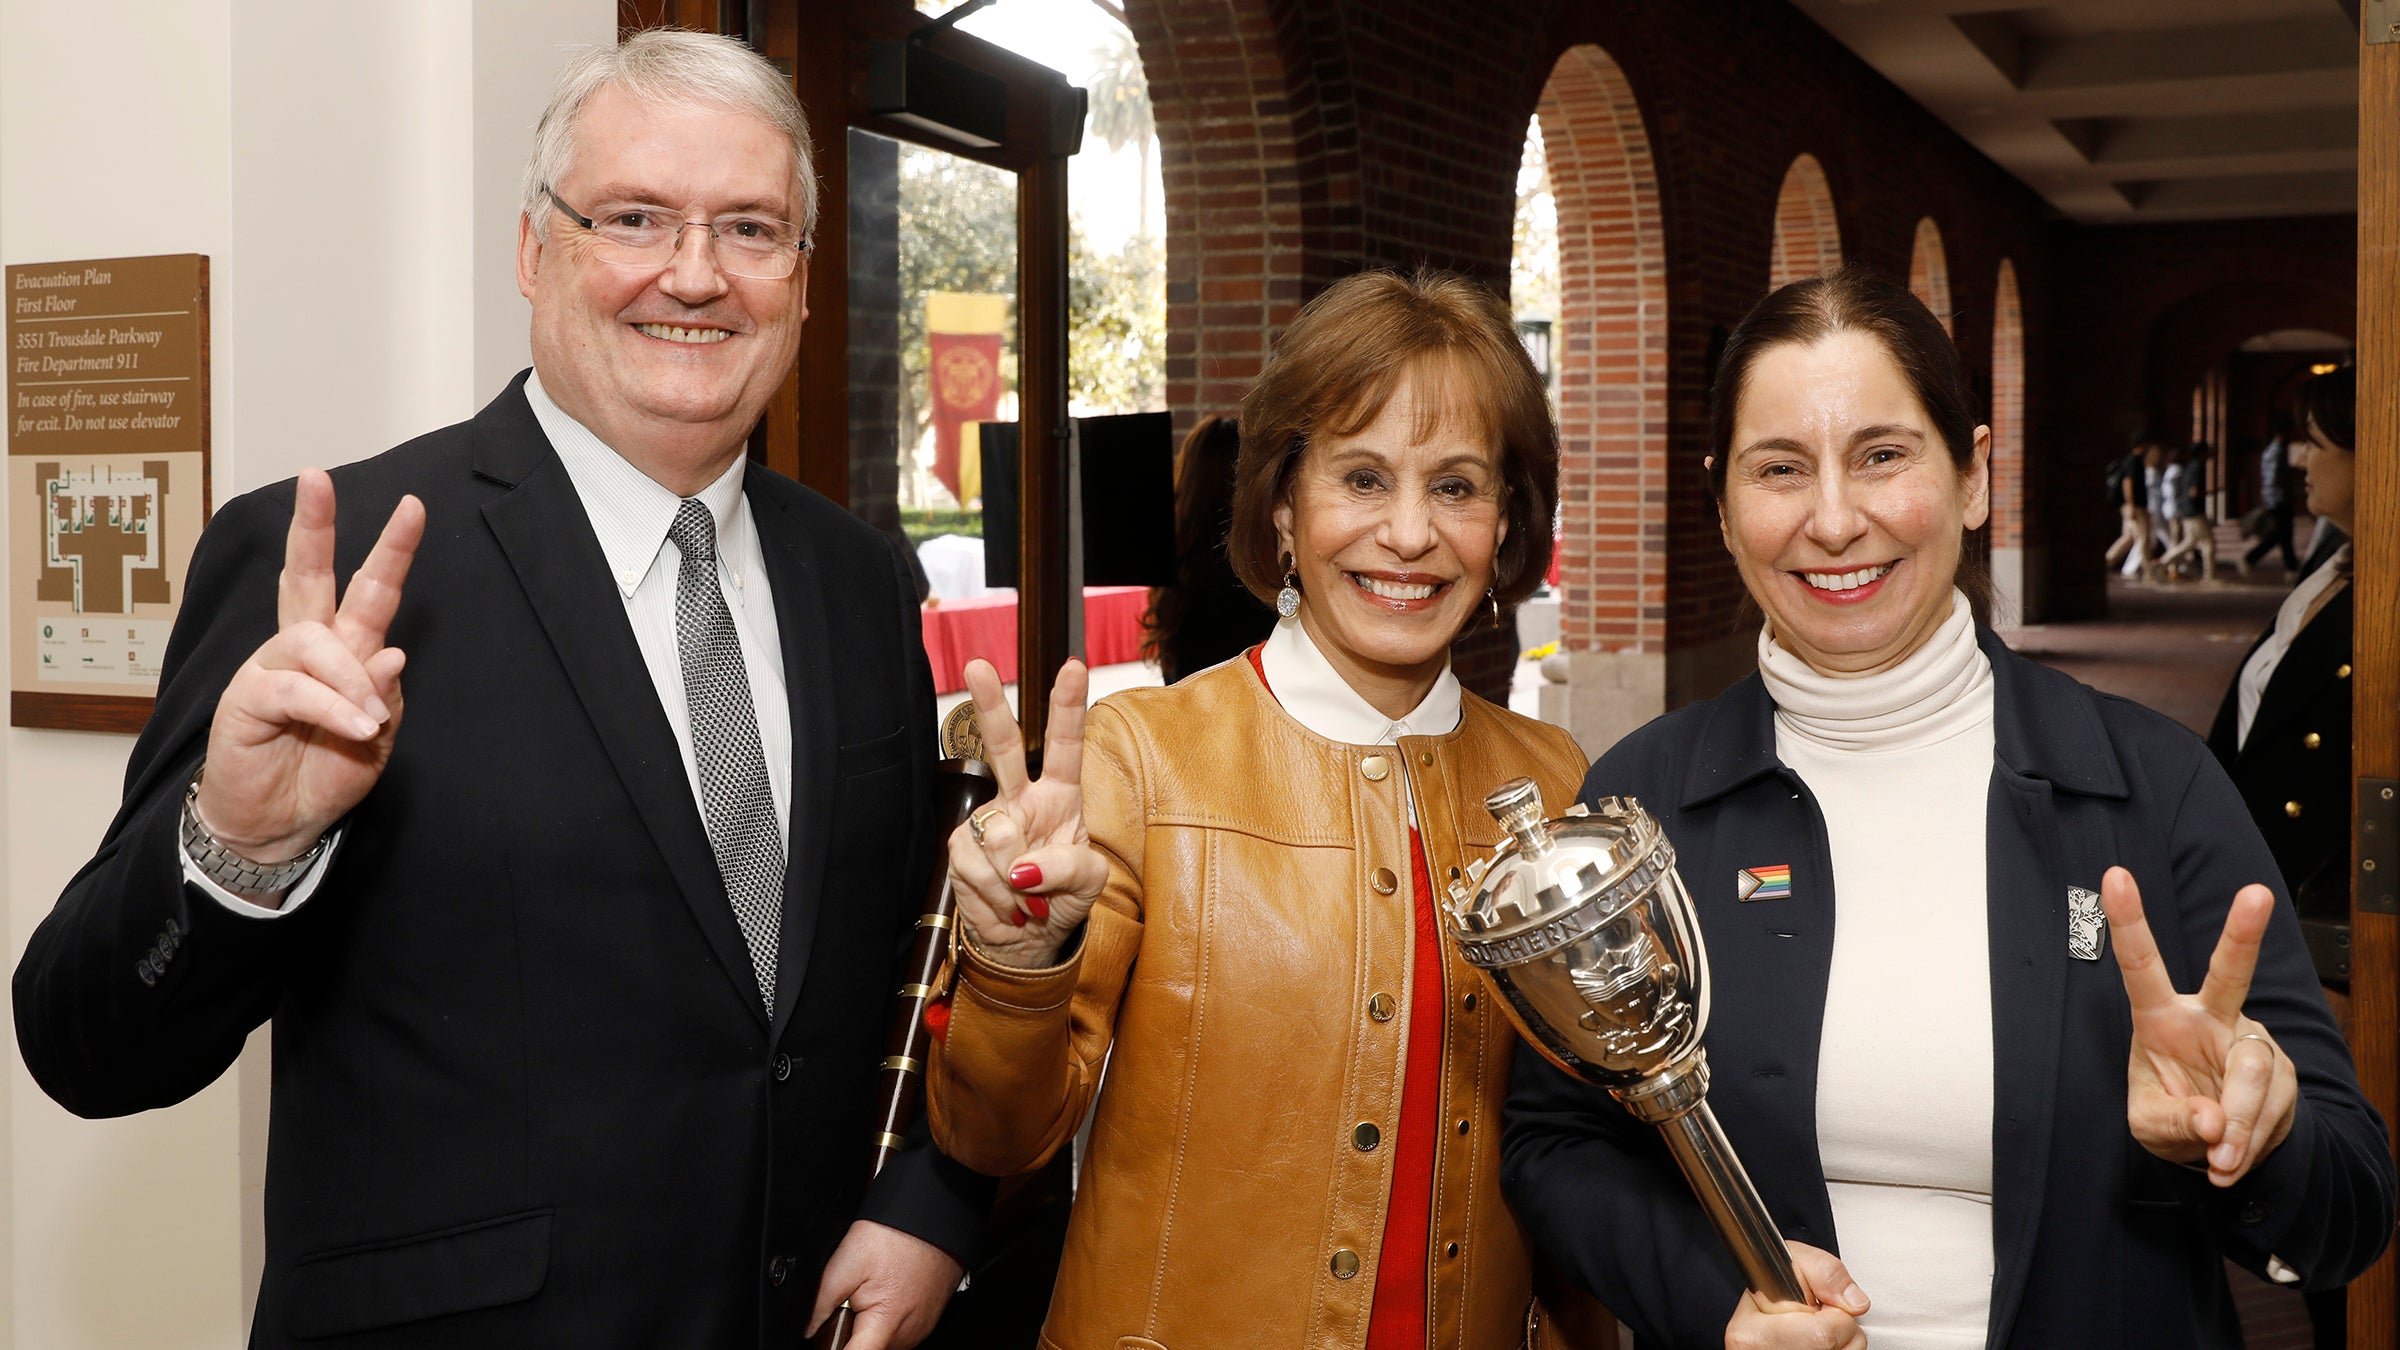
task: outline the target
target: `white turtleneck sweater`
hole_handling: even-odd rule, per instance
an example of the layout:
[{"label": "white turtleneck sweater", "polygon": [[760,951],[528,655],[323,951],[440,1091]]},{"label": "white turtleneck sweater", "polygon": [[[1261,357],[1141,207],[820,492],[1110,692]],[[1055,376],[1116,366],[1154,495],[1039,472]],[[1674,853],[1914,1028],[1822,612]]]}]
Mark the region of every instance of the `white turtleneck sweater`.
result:
[{"label": "white turtleneck sweater", "polygon": [[1862,1324],[1878,1350],[1947,1350],[1984,1344],[1994,1264],[1991,1226],[1993,1071],[1986,890],[1986,810],[1994,762],[1993,679],[1964,596],[1954,592],[1952,615],[1924,646],[1888,672],[1853,678],[1820,674],[1762,633],[1759,668],[1775,705],[1777,755],[1805,782],[1823,814],[1830,848],[1836,914],[1817,1080],[1818,1139],[1842,1258],[1873,1304]]}]

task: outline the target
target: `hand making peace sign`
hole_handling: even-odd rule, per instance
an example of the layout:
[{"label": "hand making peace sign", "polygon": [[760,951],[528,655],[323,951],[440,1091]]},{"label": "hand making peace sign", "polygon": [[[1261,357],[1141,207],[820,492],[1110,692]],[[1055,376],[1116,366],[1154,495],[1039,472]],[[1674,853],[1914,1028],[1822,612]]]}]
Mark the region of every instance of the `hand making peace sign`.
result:
[{"label": "hand making peace sign", "polygon": [[403,497],[336,607],[335,494],[329,474],[310,468],[299,474],[278,591],[279,630],[238,668],[215,709],[196,811],[212,836],[244,857],[266,864],[299,856],[368,793],[387,764],[402,711],[399,678],[405,655],[384,641],[425,524],[424,505],[414,496]]},{"label": "hand making peace sign", "polygon": [[1052,692],[1041,779],[1029,780],[1023,739],[993,665],[980,659],[967,663],[965,674],[999,792],[994,801],[977,812],[951,835],[949,868],[958,907],[977,946],[990,958],[1021,970],[1051,966],[1062,943],[1086,917],[1108,878],[1107,861],[1090,845],[1083,818],[1083,794],[1080,780],[1087,681],[1085,665],[1072,659],[1062,667]]},{"label": "hand making peace sign", "polygon": [[2282,1142],[2291,1129],[2298,1092],[2295,1066],[2261,1024],[2242,1015],[2274,900],[2268,887],[2252,883],[2237,892],[2199,992],[2178,995],[2165,968],[2130,871],[2114,866],[2102,878],[2102,901],[2133,1015],[2127,1115],[2130,1131],[2155,1157],[2191,1165],[2205,1160],[2211,1182],[2231,1186]]}]

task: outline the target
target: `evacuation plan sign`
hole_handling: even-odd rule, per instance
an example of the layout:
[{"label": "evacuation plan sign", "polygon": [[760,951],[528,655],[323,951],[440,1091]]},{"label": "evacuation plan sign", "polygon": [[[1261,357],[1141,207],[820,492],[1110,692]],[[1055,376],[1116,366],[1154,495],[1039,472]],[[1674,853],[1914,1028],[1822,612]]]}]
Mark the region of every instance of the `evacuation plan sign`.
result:
[{"label": "evacuation plan sign", "polygon": [[11,725],[137,731],[149,708],[191,554],[207,512],[209,406],[206,257],[174,256],[15,265],[6,268],[9,637],[12,656]]}]

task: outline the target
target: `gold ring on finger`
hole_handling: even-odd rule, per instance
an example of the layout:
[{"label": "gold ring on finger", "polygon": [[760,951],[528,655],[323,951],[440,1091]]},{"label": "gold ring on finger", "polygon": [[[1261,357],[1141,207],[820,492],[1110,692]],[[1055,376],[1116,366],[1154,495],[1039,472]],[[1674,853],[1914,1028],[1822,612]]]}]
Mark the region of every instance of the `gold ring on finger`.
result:
[{"label": "gold ring on finger", "polygon": [[967,823],[972,838],[979,846],[986,842],[987,821],[994,814],[1002,811],[1002,807],[994,803],[971,815]]},{"label": "gold ring on finger", "polygon": [[2229,1043],[2227,1052],[2229,1056],[2234,1045],[2246,1040],[2256,1040],[2267,1046],[2271,1054],[2275,1049],[2273,1041],[2267,1035],[2257,1032],[2239,1034]]}]

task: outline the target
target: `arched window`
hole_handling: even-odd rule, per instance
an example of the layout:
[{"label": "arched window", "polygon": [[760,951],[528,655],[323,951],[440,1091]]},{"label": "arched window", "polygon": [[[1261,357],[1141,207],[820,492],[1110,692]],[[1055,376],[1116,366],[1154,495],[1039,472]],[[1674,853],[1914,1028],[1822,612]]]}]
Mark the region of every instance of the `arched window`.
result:
[{"label": "arched window", "polygon": [[1991,383],[1991,516],[1989,527],[1996,618],[2005,624],[2030,621],[2025,609],[2024,434],[2024,336],[2020,296],[2012,261],[2004,259],[1999,267],[1994,306]]},{"label": "arched window", "polygon": [[1926,305],[1940,321],[1946,331],[1954,332],[1952,294],[1945,252],[1940,230],[1931,217],[1924,217],[1917,224],[1910,265],[1909,287]]},{"label": "arched window", "polygon": [[1814,156],[1803,152],[1790,166],[1779,192],[1773,228],[1769,281],[1770,291],[1807,276],[1829,273],[1842,265],[1843,253],[1832,195],[1823,168]]}]

